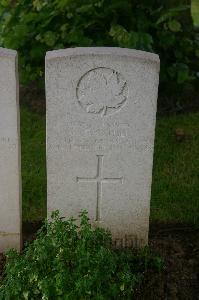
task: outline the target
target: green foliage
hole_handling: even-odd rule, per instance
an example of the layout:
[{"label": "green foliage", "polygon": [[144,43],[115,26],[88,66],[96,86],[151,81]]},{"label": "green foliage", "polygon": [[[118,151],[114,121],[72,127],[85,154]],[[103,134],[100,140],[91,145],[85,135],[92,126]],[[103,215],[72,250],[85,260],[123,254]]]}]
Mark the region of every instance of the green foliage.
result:
[{"label": "green foliage", "polygon": [[151,268],[158,270],[162,269],[162,261],[157,257],[152,256],[146,249],[141,251],[125,250],[114,250],[111,246],[111,236],[109,232],[100,228],[93,229],[90,224],[86,211],[80,214],[81,218],[79,227],[73,218],[65,221],[60,218],[58,212],[53,212],[51,222],[46,221],[44,225],[40,230],[35,241],[27,246],[22,256],[13,250],[7,253],[7,261],[5,274],[0,289],[0,299],[20,300],[37,299],[49,300],[62,299],[105,299],[109,300],[114,299],[133,299],[134,291],[142,281],[144,272]]},{"label": "green foliage", "polygon": [[21,75],[24,83],[36,80],[40,82],[44,75],[44,55],[47,50],[80,46],[116,46],[134,48],[159,53],[161,60],[161,86],[169,91],[177,90],[181,90],[184,83],[195,83],[197,79],[197,74],[199,66],[198,60],[199,46],[199,38],[194,31],[191,17],[187,18],[188,13],[190,16],[190,6],[183,5],[171,8],[166,5],[167,1],[111,0],[19,0],[14,4],[11,5],[9,0],[5,0],[0,2],[0,44],[6,47],[19,50],[20,56]]}]

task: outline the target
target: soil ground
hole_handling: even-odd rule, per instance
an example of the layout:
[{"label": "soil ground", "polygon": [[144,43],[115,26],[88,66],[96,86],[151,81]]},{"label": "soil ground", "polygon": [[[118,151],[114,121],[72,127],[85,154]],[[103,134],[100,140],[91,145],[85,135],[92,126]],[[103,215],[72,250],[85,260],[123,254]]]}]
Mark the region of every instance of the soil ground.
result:
[{"label": "soil ground", "polygon": [[[149,244],[151,249],[164,260],[164,267],[161,273],[159,274],[150,273],[146,274],[145,281],[140,289],[140,291],[136,297],[136,299],[141,300],[147,299],[148,300],[199,300],[199,228],[190,225],[178,224],[173,224],[153,223],[150,225]],[[34,234],[41,224],[24,224],[24,242],[34,240]],[[1,253],[0,255],[0,275],[2,274],[5,263],[5,259]]]},{"label": "soil ground", "polygon": [[199,300],[199,228],[190,225],[178,224],[169,224],[153,223],[150,227],[149,244],[151,249],[161,257],[164,261],[164,268],[161,274],[148,274],[140,296],[138,299],[159,300]]}]

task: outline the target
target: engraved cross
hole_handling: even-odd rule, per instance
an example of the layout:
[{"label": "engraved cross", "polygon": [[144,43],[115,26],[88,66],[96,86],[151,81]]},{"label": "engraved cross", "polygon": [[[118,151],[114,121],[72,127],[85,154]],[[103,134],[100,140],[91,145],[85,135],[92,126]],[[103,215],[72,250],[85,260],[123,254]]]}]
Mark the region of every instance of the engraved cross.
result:
[{"label": "engraved cross", "polygon": [[105,183],[119,183],[117,182],[123,183],[123,177],[115,178],[109,178],[103,177],[103,160],[104,156],[102,155],[97,155],[97,160],[98,158],[97,165],[97,172],[95,177],[87,177],[89,178],[81,177],[76,177],[77,182],[92,182],[97,184],[97,196],[96,215],[96,221],[100,221],[101,219],[101,213],[100,208],[102,197],[102,184]]}]

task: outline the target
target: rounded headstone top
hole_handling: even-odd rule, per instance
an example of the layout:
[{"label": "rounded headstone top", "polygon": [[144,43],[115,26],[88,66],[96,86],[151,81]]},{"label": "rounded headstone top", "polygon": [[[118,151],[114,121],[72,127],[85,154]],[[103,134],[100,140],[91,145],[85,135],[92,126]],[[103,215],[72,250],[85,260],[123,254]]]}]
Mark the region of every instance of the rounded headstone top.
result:
[{"label": "rounded headstone top", "polygon": [[18,51],[5,48],[1,48],[0,46],[0,56],[3,57],[1,56],[7,57],[5,56],[12,57],[16,57],[17,56],[17,52]]},{"label": "rounded headstone top", "polygon": [[79,47],[75,48],[70,48],[58,50],[50,51],[49,50],[46,54],[46,58],[47,60],[51,59],[55,59],[65,57],[92,55],[108,55],[115,56],[113,55],[119,56],[123,56],[147,61],[151,61],[156,63],[159,64],[160,60],[159,61],[159,56],[156,54],[144,51],[132,49],[115,47]]}]

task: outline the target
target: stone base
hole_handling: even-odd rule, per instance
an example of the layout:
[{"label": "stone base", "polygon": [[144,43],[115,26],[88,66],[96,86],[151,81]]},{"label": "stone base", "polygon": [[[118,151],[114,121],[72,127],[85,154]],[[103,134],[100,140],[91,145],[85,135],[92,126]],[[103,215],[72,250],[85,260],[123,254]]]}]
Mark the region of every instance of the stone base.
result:
[{"label": "stone base", "polygon": [[22,247],[22,239],[20,234],[14,233],[0,233],[0,253],[2,253],[13,248],[20,252]]}]

